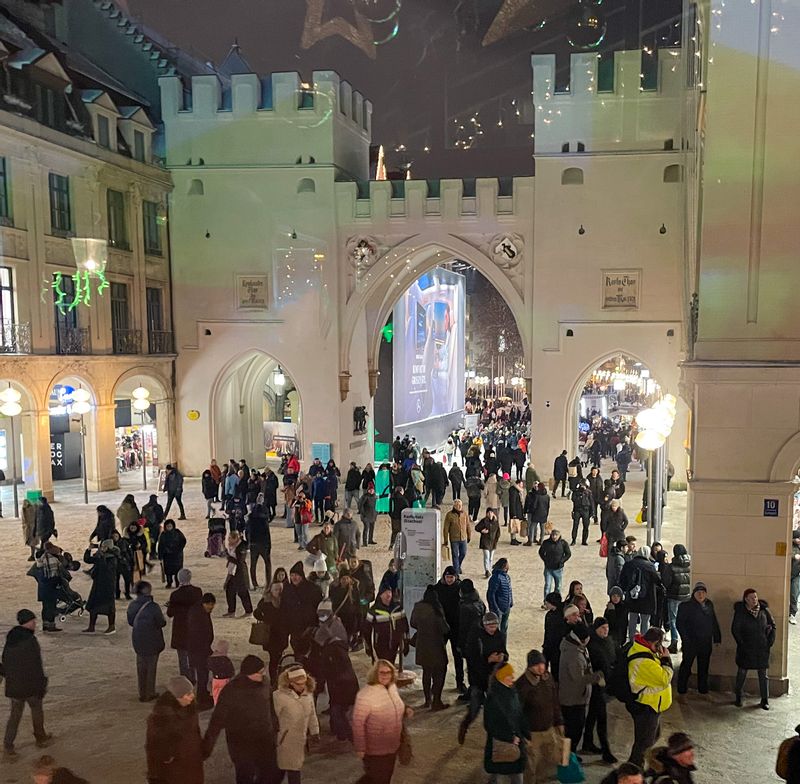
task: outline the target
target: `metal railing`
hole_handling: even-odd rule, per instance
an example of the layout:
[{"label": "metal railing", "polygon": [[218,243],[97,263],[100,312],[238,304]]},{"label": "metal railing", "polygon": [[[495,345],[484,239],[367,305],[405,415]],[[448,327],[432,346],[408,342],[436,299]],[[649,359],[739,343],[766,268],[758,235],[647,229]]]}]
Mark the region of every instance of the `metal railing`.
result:
[{"label": "metal railing", "polygon": [[174,353],[173,333],[170,331],[163,331],[151,330],[148,334],[148,350],[150,354],[170,354]]},{"label": "metal railing", "polygon": [[56,353],[62,355],[69,355],[76,354],[85,355],[91,353],[91,345],[89,328],[85,328],[57,325],[56,328]]},{"label": "metal railing", "polygon": [[27,354],[31,353],[31,334],[30,323],[17,323],[9,321],[2,321],[0,324],[0,353],[13,354]]},{"label": "metal railing", "polygon": [[141,354],[142,336],[141,330],[133,329],[118,329],[112,328],[112,345],[114,354]]}]

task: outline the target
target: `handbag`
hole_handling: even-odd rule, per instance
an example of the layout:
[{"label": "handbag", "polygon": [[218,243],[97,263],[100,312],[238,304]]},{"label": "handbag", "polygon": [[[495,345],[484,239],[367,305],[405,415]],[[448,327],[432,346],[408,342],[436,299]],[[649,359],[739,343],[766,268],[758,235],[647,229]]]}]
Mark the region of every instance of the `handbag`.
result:
[{"label": "handbag", "polygon": [[449,543],[444,542],[441,547],[441,557],[443,561],[450,561],[452,558]]},{"label": "handbag", "polygon": [[557,779],[560,784],[582,784],[585,780],[585,775],[582,766],[575,753],[570,753],[567,765],[559,765],[557,771]]},{"label": "handbag", "polygon": [[512,763],[516,762],[520,759],[521,753],[520,745],[494,738],[492,738],[492,751],[491,760],[493,764]]},{"label": "handbag", "polygon": [[600,557],[608,557],[608,539],[606,533],[604,532],[601,537],[600,543],[599,554]]},{"label": "handbag", "polygon": [[515,518],[511,518],[509,522],[509,532],[512,536],[516,535],[520,533],[520,520]]},{"label": "handbag", "polygon": [[266,648],[269,643],[270,635],[270,628],[266,623],[260,622],[251,623],[251,629],[249,639],[249,644],[260,646]]},{"label": "handbag", "polygon": [[398,760],[402,766],[407,766],[411,763],[413,756],[413,751],[410,736],[404,720],[402,727],[400,737],[400,744],[398,750]]}]

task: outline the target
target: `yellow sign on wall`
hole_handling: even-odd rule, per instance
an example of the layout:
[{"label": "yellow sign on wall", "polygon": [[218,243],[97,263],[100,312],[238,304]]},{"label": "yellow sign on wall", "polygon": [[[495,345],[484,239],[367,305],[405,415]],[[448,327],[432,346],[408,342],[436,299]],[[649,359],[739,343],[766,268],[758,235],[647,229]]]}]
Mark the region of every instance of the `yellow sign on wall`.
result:
[{"label": "yellow sign on wall", "polygon": [[191,421],[197,421],[200,417],[200,411],[192,409],[187,412],[187,418]]}]

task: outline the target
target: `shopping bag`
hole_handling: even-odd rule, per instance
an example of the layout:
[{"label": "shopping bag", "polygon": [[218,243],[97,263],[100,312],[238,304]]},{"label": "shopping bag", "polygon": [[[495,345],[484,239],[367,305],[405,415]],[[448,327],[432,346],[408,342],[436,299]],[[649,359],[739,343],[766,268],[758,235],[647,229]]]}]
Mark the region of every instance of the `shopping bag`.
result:
[{"label": "shopping bag", "polygon": [[559,784],[582,784],[585,780],[585,775],[582,766],[575,753],[570,753],[567,764],[558,766],[557,773],[557,777]]},{"label": "shopping bag", "polygon": [[550,478],[548,482],[548,486],[549,490],[551,493],[555,491],[556,486],[556,482],[555,478]]},{"label": "shopping bag", "polygon": [[509,522],[509,532],[512,537],[519,534],[521,530],[520,520],[515,518],[511,518]]},{"label": "shopping bag", "polygon": [[644,510],[642,507],[637,514],[635,518],[635,522],[638,524],[642,524],[644,521]]},{"label": "shopping bag", "polygon": [[608,556],[608,539],[606,533],[604,532],[601,537],[600,544],[599,552],[599,556],[604,558]]},{"label": "shopping bag", "polygon": [[441,547],[441,555],[442,561],[451,561],[452,559],[450,547],[448,543],[443,543]]}]

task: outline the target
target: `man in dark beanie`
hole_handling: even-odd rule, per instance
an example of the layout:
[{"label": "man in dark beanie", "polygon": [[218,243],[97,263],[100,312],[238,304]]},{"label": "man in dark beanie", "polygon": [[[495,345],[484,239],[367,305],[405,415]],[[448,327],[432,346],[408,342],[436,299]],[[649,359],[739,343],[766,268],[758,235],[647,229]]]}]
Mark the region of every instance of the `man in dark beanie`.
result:
[{"label": "man in dark beanie", "polygon": [[308,628],[317,626],[317,608],[323,597],[321,589],[306,579],[302,562],[298,561],[291,568],[289,574],[289,583],[284,587],[281,598],[281,611],[285,616],[287,620],[291,637],[291,646],[296,653],[302,635]]},{"label": "man in dark beanie", "polygon": [[688,734],[681,732],[677,732],[669,736],[667,747],[654,748],[650,755],[650,768],[647,773],[649,781],[653,784],[693,784],[692,772],[696,770],[694,754],[694,745]]},{"label": "man in dark beanie", "polygon": [[[602,754],[603,761],[609,764],[615,764],[617,760],[610,750],[607,726],[607,687],[596,682],[592,688],[584,732],[582,751],[591,754]],[[617,647],[610,635],[610,627],[606,618],[600,616],[593,621],[588,647],[588,651],[593,672],[602,673],[606,684],[610,682],[617,654]],[[596,725],[599,747],[594,744],[594,731]]]},{"label": "man in dark beanie", "polygon": [[17,625],[8,632],[2,654],[2,672],[5,678],[5,694],[11,701],[10,712],[4,739],[4,758],[9,761],[16,758],[14,743],[26,703],[30,707],[37,747],[48,746],[52,737],[45,732],[42,702],[47,689],[48,680],[44,673],[40,647],[35,635],[36,623],[36,615],[30,609],[20,609],[17,614]]},{"label": "man in dark beanie", "polygon": [[527,728],[530,734],[530,739],[527,749],[530,778],[525,779],[531,784],[546,780],[555,773],[555,765],[547,763],[552,757],[550,746],[553,741],[553,728],[563,735],[563,724],[556,683],[547,669],[547,663],[543,654],[538,650],[531,650],[527,655],[527,668],[515,684],[521,702]]},{"label": "man in dark beanie", "polygon": [[677,614],[676,625],[683,644],[682,658],[677,681],[677,691],[680,696],[686,694],[693,663],[697,658],[697,685],[699,694],[707,694],[709,690],[708,683],[709,664],[713,645],[721,643],[721,632],[712,602],[707,597],[707,589],[705,583],[699,582],[694,585],[690,600],[680,604]]},{"label": "man in dark beanie", "polygon": [[270,685],[263,660],[255,655],[247,655],[242,662],[239,674],[230,681],[221,692],[213,713],[203,742],[205,759],[211,755],[218,735],[224,728],[230,757],[234,766],[237,784],[261,784],[275,775],[276,769],[275,734]]}]

